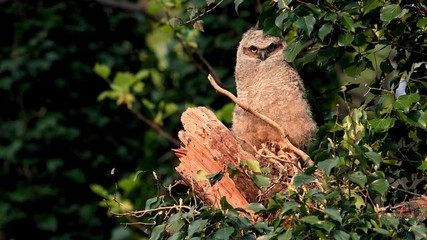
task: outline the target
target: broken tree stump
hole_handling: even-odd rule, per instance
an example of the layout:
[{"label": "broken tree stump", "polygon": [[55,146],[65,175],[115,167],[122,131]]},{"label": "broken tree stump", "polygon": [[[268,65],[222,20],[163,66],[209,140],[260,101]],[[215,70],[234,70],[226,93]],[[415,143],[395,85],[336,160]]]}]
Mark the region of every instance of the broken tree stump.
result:
[{"label": "broken tree stump", "polygon": [[[183,146],[178,149],[174,150],[180,161],[179,165],[176,169],[186,183],[191,187],[204,203],[220,209],[220,198],[225,197],[228,203],[234,207],[246,209],[249,203],[255,201],[258,193],[258,187],[254,184],[250,178],[241,172],[230,178],[226,168],[229,167],[236,169],[240,168],[239,164],[242,159],[255,159],[251,154],[244,151],[227,127],[219,121],[213,112],[204,107],[199,107],[195,108],[190,108],[182,114],[181,119],[184,130],[180,131],[178,135],[181,141]],[[209,181],[197,179],[200,171],[210,174],[224,172],[224,177],[216,183],[211,185]]]}]

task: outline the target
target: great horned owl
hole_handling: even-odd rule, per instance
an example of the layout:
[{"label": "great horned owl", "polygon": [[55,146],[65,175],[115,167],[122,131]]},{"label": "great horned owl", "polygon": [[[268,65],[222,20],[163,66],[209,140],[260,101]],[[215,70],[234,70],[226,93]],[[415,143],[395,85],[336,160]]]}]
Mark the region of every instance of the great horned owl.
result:
[{"label": "great horned owl", "polygon": [[[288,46],[281,38],[269,36],[264,36],[262,30],[251,30],[245,33],[238,47],[235,74],[238,100],[245,105],[262,114],[268,117],[280,125],[283,129],[292,143],[297,147],[301,148],[305,146],[312,137],[313,132],[316,128],[316,124],[312,117],[310,107],[305,97],[305,91],[302,80],[297,72],[286,62],[283,59],[282,51]],[[233,115],[233,122],[232,131],[237,137],[258,148],[260,147],[261,143],[270,142],[276,142],[280,140],[280,136],[276,129],[237,106],[236,105]],[[251,148],[243,143],[244,149],[251,151]]]}]

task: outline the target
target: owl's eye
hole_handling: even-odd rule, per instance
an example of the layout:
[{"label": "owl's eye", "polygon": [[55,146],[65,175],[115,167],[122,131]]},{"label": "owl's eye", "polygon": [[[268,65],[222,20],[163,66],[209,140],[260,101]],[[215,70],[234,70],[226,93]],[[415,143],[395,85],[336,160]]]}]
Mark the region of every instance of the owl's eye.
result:
[{"label": "owl's eye", "polygon": [[270,52],[271,52],[275,50],[277,46],[275,44],[271,44],[267,47],[267,51]]},{"label": "owl's eye", "polygon": [[250,46],[249,49],[252,53],[257,53],[258,52],[258,48],[254,46]]}]

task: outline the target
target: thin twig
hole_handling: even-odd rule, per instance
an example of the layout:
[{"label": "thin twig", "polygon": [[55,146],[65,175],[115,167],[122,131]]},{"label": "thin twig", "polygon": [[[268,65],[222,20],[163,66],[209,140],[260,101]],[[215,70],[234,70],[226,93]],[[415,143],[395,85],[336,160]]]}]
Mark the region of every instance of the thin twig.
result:
[{"label": "thin twig", "polygon": [[236,97],[230,92],[222,88],[216,83],[214,78],[210,75],[208,75],[208,78],[211,84],[214,88],[215,89],[222,94],[230,98],[233,102],[244,110],[248,112],[267,123],[271,126],[277,129],[279,133],[282,140],[282,144],[287,148],[291,150],[301,157],[304,161],[311,162],[310,157],[304,152],[293,145],[288,139],[284,131],[280,126],[280,125],[264,115],[257,112],[253,110],[247,106],[238,101],[237,97]]},{"label": "thin twig", "polygon": [[177,146],[180,146],[180,142],[173,137],[168,133],[161,128],[160,126],[147,118],[139,112],[133,108],[130,108],[130,111],[135,114],[136,117],[140,120],[145,123],[152,128],[157,131],[160,135],[164,137],[168,140],[173,144]]},{"label": "thin twig", "polygon": [[197,16],[186,21],[184,24],[187,24],[192,22],[198,19],[207,13],[211,12],[212,11],[220,5],[224,0],[220,0],[222,1],[219,1],[216,5],[211,8],[208,9],[204,12],[198,15]]}]

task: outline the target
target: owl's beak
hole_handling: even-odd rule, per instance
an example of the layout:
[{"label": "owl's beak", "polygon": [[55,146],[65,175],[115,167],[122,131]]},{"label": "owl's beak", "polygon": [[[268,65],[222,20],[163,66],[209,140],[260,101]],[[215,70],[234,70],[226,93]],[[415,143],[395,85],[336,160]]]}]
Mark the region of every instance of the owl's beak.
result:
[{"label": "owl's beak", "polygon": [[266,58],[267,60],[268,55],[267,51],[261,50],[258,52],[258,58],[262,60],[263,62]]}]

